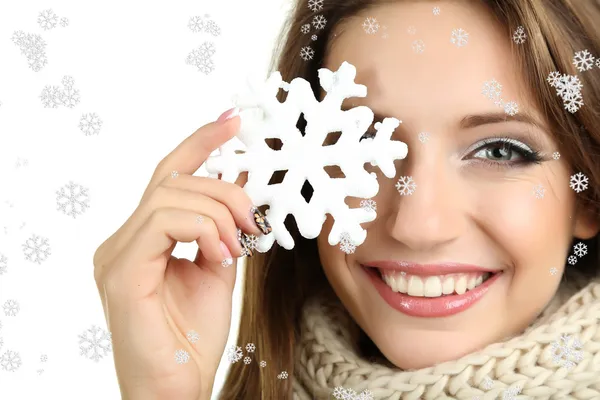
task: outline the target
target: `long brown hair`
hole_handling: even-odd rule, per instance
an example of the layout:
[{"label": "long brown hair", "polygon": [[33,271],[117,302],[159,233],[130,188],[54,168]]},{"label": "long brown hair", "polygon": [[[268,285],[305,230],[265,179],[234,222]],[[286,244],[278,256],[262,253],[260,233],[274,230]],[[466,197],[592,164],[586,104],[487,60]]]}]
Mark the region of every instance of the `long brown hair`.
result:
[{"label": "long brown hair", "polygon": [[[586,49],[593,55],[600,57],[600,3],[595,0],[483,0],[490,10],[504,27],[508,39],[519,26],[524,27],[528,37],[524,45],[517,45],[512,41],[512,49],[518,60],[529,90],[550,127],[561,154],[569,163],[574,172],[583,172],[589,179],[589,189],[578,195],[578,204],[598,215],[600,195],[600,68],[580,74],[572,63],[574,52]],[[291,252],[275,244],[269,252],[255,255],[247,260],[238,344],[252,343],[256,344],[255,361],[248,365],[237,363],[232,365],[221,394],[220,399],[278,400],[292,398],[291,380],[294,369],[294,348],[299,332],[299,320],[304,301],[318,290],[328,290],[328,283],[320,265],[316,241],[304,239],[298,234],[293,217],[289,217],[285,224],[293,235],[296,246]],[[336,40],[332,33],[343,22],[370,8],[393,0],[324,0],[322,9],[315,13],[310,10],[307,0],[298,0],[283,28],[270,69],[280,71],[284,80],[288,82],[299,76],[309,81],[317,98],[321,94],[317,72],[323,65],[326,52]],[[582,93],[585,104],[574,115],[565,110],[546,78],[553,71],[578,76],[583,85]],[[597,274],[600,264],[598,238],[587,241],[589,253],[576,267],[589,276]],[[310,23],[316,14],[323,15],[327,22],[316,41],[311,40],[311,34],[301,34],[301,26]],[[305,62],[300,56],[300,50],[308,45],[316,52],[311,60]],[[286,371],[290,378],[283,381],[275,377],[282,371]],[[262,369],[258,363],[261,359],[268,363]],[[303,189],[303,196],[310,196],[309,189]],[[272,141],[271,147],[278,150],[278,144]],[[280,102],[286,97],[282,90]],[[299,130],[305,128],[299,123]]]}]

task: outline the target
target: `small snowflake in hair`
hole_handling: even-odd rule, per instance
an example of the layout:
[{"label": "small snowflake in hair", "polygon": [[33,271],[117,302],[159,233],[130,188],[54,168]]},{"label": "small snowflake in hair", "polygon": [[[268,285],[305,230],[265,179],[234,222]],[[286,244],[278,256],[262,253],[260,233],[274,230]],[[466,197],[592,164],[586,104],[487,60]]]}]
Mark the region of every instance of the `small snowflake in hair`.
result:
[{"label": "small snowflake in hair", "polygon": [[554,152],[552,156],[553,159],[555,160],[559,160],[560,158],[560,153],[558,152]]},{"label": "small snowflake in hair", "polygon": [[282,371],[281,373],[277,375],[277,379],[284,380],[282,379],[286,379],[288,378],[288,374],[287,371]]},{"label": "small snowflake in hair", "polygon": [[262,360],[264,361],[260,361],[260,362],[259,364],[261,368],[267,367],[265,366],[267,365],[266,361]]},{"label": "small snowflake in hair", "polygon": [[572,255],[570,256],[569,256],[567,260],[570,265],[575,265],[577,262],[577,257]]},{"label": "small snowflake in hair", "polygon": [[256,348],[254,344],[252,343],[248,343],[245,348],[247,352],[251,353],[255,351]]},{"label": "small snowflake in hair", "polygon": [[248,356],[246,356],[246,358],[245,356],[243,360],[244,364],[246,364],[247,365],[251,363],[251,358]]},{"label": "small snowflake in hair", "polygon": [[437,16],[440,15],[441,11],[440,7],[434,7],[433,10],[433,15]]}]

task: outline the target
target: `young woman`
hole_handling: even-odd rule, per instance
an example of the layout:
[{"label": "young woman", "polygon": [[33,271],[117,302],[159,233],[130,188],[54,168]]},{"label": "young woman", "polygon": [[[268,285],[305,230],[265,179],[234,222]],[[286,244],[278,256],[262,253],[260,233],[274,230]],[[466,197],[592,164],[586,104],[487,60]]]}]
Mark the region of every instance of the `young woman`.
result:
[{"label": "young woman", "polygon": [[[244,237],[268,232],[269,228],[242,189],[244,175],[234,184],[214,179],[192,176],[212,151],[236,134],[240,123],[234,109],[198,130],[161,161],[137,209],[122,227],[101,245],[94,256],[95,274],[112,338],[117,375],[124,399],[209,399],[230,326],[232,292],[236,271],[234,257],[252,254],[247,261],[239,345],[255,344],[252,363],[234,363],[221,394],[221,399],[331,399],[337,386],[362,392],[368,388],[376,399],[495,399],[511,393],[537,399],[600,399],[600,291],[598,246],[600,170],[600,65],[589,57],[600,57],[600,4],[594,0],[383,1],[369,0],[327,0],[319,2],[298,1],[283,35],[275,67],[287,82],[299,76],[311,81],[316,96],[323,96],[316,71],[322,67],[335,71],[346,60],[357,68],[356,82],[367,85],[368,97],[348,99],[344,106],[366,105],[383,117],[395,117],[402,121],[393,137],[408,144],[409,157],[396,163],[397,179],[386,179],[376,167],[364,166],[378,174],[377,219],[364,225],[368,239],[351,254],[328,244],[327,237],[333,223],[329,215],[317,240],[299,237],[291,217],[288,222],[296,244],[291,252],[275,246],[265,254],[252,251]],[[193,262],[170,256],[176,242],[198,242],[199,250]],[[410,192],[395,189],[399,178],[409,176],[416,185]],[[177,350],[187,350],[191,359],[185,364],[174,361]],[[561,352],[554,344],[576,348],[574,353]],[[312,25],[315,15],[321,15],[326,26]],[[358,208],[360,200],[351,198],[347,204]],[[315,52],[311,59],[305,56],[307,46]],[[301,33],[304,25],[311,24],[309,34]],[[276,377],[285,370],[289,379]]]}]

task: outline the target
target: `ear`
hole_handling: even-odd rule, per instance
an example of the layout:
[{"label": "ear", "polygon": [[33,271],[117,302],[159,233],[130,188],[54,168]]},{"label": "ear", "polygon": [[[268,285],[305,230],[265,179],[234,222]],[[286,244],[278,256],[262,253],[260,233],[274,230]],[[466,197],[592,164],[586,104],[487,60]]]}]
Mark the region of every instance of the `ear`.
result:
[{"label": "ear", "polygon": [[580,205],[576,207],[575,222],[573,234],[577,239],[587,240],[592,238],[597,235],[600,229],[600,216],[597,209],[594,207],[587,207]]}]

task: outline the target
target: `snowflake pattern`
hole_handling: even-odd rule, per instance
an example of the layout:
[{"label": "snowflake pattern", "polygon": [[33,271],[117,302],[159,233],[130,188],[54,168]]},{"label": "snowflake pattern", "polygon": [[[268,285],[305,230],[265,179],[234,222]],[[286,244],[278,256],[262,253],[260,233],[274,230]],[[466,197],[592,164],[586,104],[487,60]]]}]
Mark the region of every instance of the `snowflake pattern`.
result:
[{"label": "snowflake pattern", "polygon": [[245,348],[248,353],[253,353],[256,349],[255,345],[252,343],[248,343]]},{"label": "snowflake pattern", "polygon": [[371,17],[367,17],[364,21],[362,25],[364,31],[368,34],[375,34],[379,29],[379,24],[375,18]]},{"label": "snowflake pattern", "polygon": [[40,361],[43,362],[47,362],[48,358],[46,354],[42,354],[40,357]]},{"label": "snowflake pattern", "polygon": [[45,108],[52,108],[56,109],[63,104],[63,93],[58,86],[46,85],[43,89],[39,97],[42,103]]},{"label": "snowflake pattern", "polygon": [[266,361],[262,360],[259,364],[261,368],[267,367],[265,366],[267,365]]},{"label": "snowflake pattern", "polygon": [[175,353],[174,357],[177,364],[184,364],[188,362],[189,362],[190,356],[188,352],[182,349],[179,349],[175,351]]},{"label": "snowflake pattern", "polygon": [[79,123],[79,129],[85,136],[98,135],[102,126],[103,122],[96,113],[86,113],[81,116]]},{"label": "snowflake pattern", "polygon": [[287,371],[283,371],[281,372],[277,375],[277,379],[283,380],[284,379],[288,379],[288,375]]},{"label": "snowflake pattern", "polygon": [[441,11],[440,7],[436,7],[438,6],[434,7],[433,6],[433,11],[432,9],[433,15],[438,16],[440,15]]},{"label": "snowflake pattern", "polygon": [[575,265],[577,262],[577,257],[572,255],[568,257],[567,262],[571,265]]},{"label": "snowflake pattern", "polygon": [[19,353],[11,350],[6,350],[0,358],[0,366],[4,370],[8,372],[14,372],[20,367],[22,363],[21,358]]},{"label": "snowflake pattern", "polygon": [[366,211],[369,212],[376,212],[377,208],[376,202],[374,200],[370,199],[360,200],[360,207]]},{"label": "snowflake pattern", "polygon": [[564,107],[569,112],[574,113],[577,111],[584,105],[581,90],[583,86],[577,76],[562,74],[556,71],[552,71],[547,78],[547,82],[556,89],[557,95],[562,98]]},{"label": "snowflake pattern", "polygon": [[185,60],[185,64],[194,66],[201,72],[206,75],[207,75],[214,71],[214,63],[211,57],[216,53],[216,51],[214,43],[209,41],[205,41],[198,47],[192,50],[187,56]]},{"label": "snowflake pattern", "polygon": [[570,187],[577,193],[579,193],[587,189],[589,180],[588,177],[583,174],[584,173],[578,172],[580,173],[575,174],[570,177]]},{"label": "snowflake pattern", "polygon": [[430,137],[430,133],[426,132],[420,132],[418,135],[418,140],[422,143],[426,143],[428,142]]},{"label": "snowflake pattern", "polygon": [[15,300],[9,299],[11,300],[6,300],[3,306],[5,316],[16,316],[20,310],[20,306],[18,302]]},{"label": "snowflake pattern", "polygon": [[243,358],[243,363],[247,365],[251,363],[251,357],[247,356]]},{"label": "snowflake pattern", "polygon": [[301,32],[304,34],[306,34],[310,32],[310,27],[312,26],[308,23],[301,25]]},{"label": "snowflake pattern", "polygon": [[395,186],[399,193],[404,196],[405,195],[412,195],[416,189],[417,185],[416,184],[411,176],[402,176],[398,181]]},{"label": "snowflake pattern", "polygon": [[499,99],[501,95],[502,89],[502,85],[494,79],[489,80],[491,81],[485,81],[482,90],[482,94],[489,99],[495,101]]},{"label": "snowflake pattern", "polygon": [[594,66],[594,61],[595,59],[586,48],[586,50],[576,52],[573,59],[573,65],[581,72],[591,70]]},{"label": "snowflake pattern", "polygon": [[111,334],[105,330],[93,324],[91,327],[79,335],[79,341],[80,355],[84,356],[89,359],[97,362],[112,351]]},{"label": "snowflake pattern", "polygon": [[513,101],[509,101],[509,102],[504,103],[503,107],[506,114],[513,116],[517,114],[519,109],[517,103]]},{"label": "snowflake pattern", "polygon": [[581,351],[582,345],[578,338],[567,335],[560,335],[562,336],[551,344],[552,358],[554,363],[562,367],[569,369],[573,368],[577,363],[583,360],[583,352]]},{"label": "snowflake pattern", "polygon": [[554,152],[552,156],[553,159],[555,160],[559,160],[560,158],[560,153],[558,152]]},{"label": "snowflake pattern", "polygon": [[456,28],[458,29],[453,29],[450,40],[452,44],[454,44],[458,47],[462,47],[467,45],[468,41],[469,33],[464,30],[461,28]]},{"label": "snowflake pattern", "polygon": [[588,253],[587,249],[587,245],[581,242],[580,242],[576,244],[575,243],[573,251],[576,256],[580,258],[584,256]]},{"label": "snowflake pattern", "polygon": [[301,48],[300,52],[300,56],[303,60],[307,61],[312,59],[314,57],[315,53],[315,51],[309,46],[305,46]]},{"label": "snowflake pattern", "polygon": [[492,379],[488,376],[487,376],[483,379],[482,384],[482,388],[485,390],[490,390],[492,389],[494,384]]},{"label": "snowflake pattern", "polygon": [[5,255],[0,253],[0,275],[2,275],[6,273],[7,271],[8,263],[8,259]]},{"label": "snowflake pattern", "polygon": [[412,26],[409,26],[407,30],[407,33],[410,35],[415,35],[417,32],[416,27]]},{"label": "snowflake pattern", "polygon": [[26,34],[22,31],[15,31],[11,39],[15,45],[16,45],[20,48],[21,52],[27,59],[29,68],[38,73],[48,62],[45,50],[47,45],[41,36],[37,34]]},{"label": "snowflake pattern", "polygon": [[340,244],[340,248],[344,253],[348,254],[352,254],[355,252],[356,248],[351,239],[347,233],[343,233],[341,236]]},{"label": "snowflake pattern", "polygon": [[364,391],[359,394],[354,390],[349,388],[345,388],[338,386],[334,388],[332,395],[335,399],[342,400],[374,400],[373,393],[369,389],[365,389]]},{"label": "snowflake pattern", "polygon": [[514,33],[513,34],[513,41],[517,44],[523,44],[526,40],[527,36],[526,34],[523,26],[518,26]]},{"label": "snowflake pattern", "polygon": [[202,32],[210,34],[213,36],[218,36],[221,34],[221,30],[219,26],[212,20],[208,14],[203,15],[205,16],[193,16],[189,18],[188,24],[188,28],[193,32],[197,33]]},{"label": "snowflake pattern", "polygon": [[316,41],[318,38],[318,36],[314,34],[311,36],[311,40],[314,41]]},{"label": "snowflake pattern", "polygon": [[60,21],[61,28],[62,27],[67,27],[69,24],[69,19],[65,17],[62,17]]},{"label": "snowflake pattern", "polygon": [[199,341],[200,337],[199,333],[194,330],[191,330],[187,332],[186,336],[187,340],[191,343],[195,343]]},{"label": "snowflake pattern", "polygon": [[56,27],[58,23],[58,16],[54,13],[52,9],[47,9],[40,12],[37,21],[40,27],[44,30],[50,30]]},{"label": "snowflake pattern", "polygon": [[322,10],[324,0],[309,0],[308,3],[308,7],[311,11],[316,12]]},{"label": "snowflake pattern", "polygon": [[412,48],[414,52],[418,54],[422,54],[423,53],[425,49],[425,45],[423,41],[419,39],[412,42]]},{"label": "snowflake pattern", "polygon": [[600,57],[599,56],[596,60],[596,64],[595,62],[596,67],[600,68]]},{"label": "snowflake pattern", "polygon": [[555,275],[558,273],[558,269],[554,267],[550,269],[550,274],[554,276]]},{"label": "snowflake pattern", "polygon": [[227,349],[226,355],[229,362],[233,364],[238,362],[243,358],[243,354],[242,349],[240,346],[232,345]]},{"label": "snowflake pattern", "polygon": [[546,190],[542,185],[543,184],[536,184],[533,188],[533,192],[534,196],[536,199],[540,199],[544,198]]},{"label": "snowflake pattern", "polygon": [[325,26],[327,21],[323,15],[315,15],[312,20],[312,24],[314,28],[319,30],[324,29]]},{"label": "snowflake pattern", "polygon": [[33,234],[22,246],[25,257],[26,260],[34,262],[40,264],[48,258],[51,254],[51,250],[49,246],[48,239],[37,235]]},{"label": "snowflake pattern", "polygon": [[74,218],[78,215],[82,215],[89,206],[89,198],[88,189],[71,181],[68,184],[56,191],[57,199],[57,209],[65,214]]},{"label": "snowflake pattern", "polygon": [[516,400],[516,396],[520,394],[522,390],[519,386],[515,386],[507,389],[503,391],[502,396],[502,400]]}]

